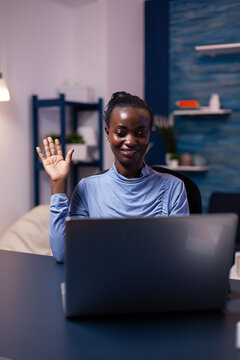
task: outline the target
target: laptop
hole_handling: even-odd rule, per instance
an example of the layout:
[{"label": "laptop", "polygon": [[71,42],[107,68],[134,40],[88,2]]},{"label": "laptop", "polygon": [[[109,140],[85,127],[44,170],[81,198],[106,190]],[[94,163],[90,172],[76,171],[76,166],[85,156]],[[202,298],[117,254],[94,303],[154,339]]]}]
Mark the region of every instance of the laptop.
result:
[{"label": "laptop", "polygon": [[72,217],[68,217],[66,221],[66,237],[65,282],[62,287],[64,311],[67,317],[117,314],[220,309],[224,308],[229,288],[228,279],[233,257],[235,236],[238,218],[236,214],[208,214],[206,215],[195,215],[180,217],[159,217],[95,219]]}]

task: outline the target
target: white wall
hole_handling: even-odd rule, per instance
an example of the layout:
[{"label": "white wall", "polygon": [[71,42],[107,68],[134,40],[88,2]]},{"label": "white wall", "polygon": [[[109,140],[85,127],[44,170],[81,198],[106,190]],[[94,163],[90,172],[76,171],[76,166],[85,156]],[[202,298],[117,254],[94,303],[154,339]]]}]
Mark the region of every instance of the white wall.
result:
[{"label": "white wall", "polygon": [[[131,92],[139,96],[143,97],[144,87],[144,9],[142,0],[99,0],[98,3],[79,8],[75,16],[75,30],[74,45],[75,51],[75,75],[77,80],[85,85],[91,85],[96,90],[96,98],[100,97],[104,97],[104,105],[106,106],[113,92],[124,90]],[[112,164],[113,158],[109,148],[109,144],[105,142],[105,168],[109,168]]]},{"label": "white wall", "polygon": [[70,76],[72,69],[72,58],[67,54],[72,53],[71,35],[72,31],[72,13],[69,9],[44,0],[0,0],[0,24],[4,31],[0,33],[2,60],[2,71],[10,90],[12,99],[9,103],[0,102],[0,164],[1,168],[0,187],[1,191],[0,210],[0,235],[20,216],[31,208],[33,204],[33,174],[32,170],[33,156],[30,98],[33,93],[48,97],[56,95],[56,88],[65,76]]},{"label": "white wall", "polygon": [[[96,98],[102,96],[106,105],[112,92],[123,89],[134,93],[143,97],[143,4],[142,0],[104,0],[75,8],[66,6],[56,0],[0,0],[0,49],[2,61],[1,69],[9,87],[12,98],[10,102],[6,103],[0,102],[0,163],[1,169],[0,186],[1,192],[0,213],[0,236],[18,218],[33,206],[33,154],[30,99],[32,94],[37,94],[40,98],[55,97],[57,93],[57,88],[65,82],[77,82],[83,85],[92,87],[95,91]],[[111,166],[112,160],[110,151],[106,147],[105,162],[105,167]],[[47,193],[48,200],[48,191],[44,187],[43,191]]]},{"label": "white wall", "polygon": [[143,2],[138,0],[108,0],[107,17],[107,27],[106,31],[107,43],[107,97],[108,99],[115,90],[126,90],[141,97],[143,96],[144,53],[144,21]]},{"label": "white wall", "polygon": [[[143,98],[144,86],[144,19],[143,2],[138,0],[108,0],[107,15],[107,27],[106,31],[107,45],[107,78],[106,92],[105,94],[107,101],[110,99],[112,93],[124,90],[137,95]],[[110,167],[112,162],[112,157],[110,151],[106,151],[106,167]],[[105,147],[109,148],[109,143],[105,143]]]}]

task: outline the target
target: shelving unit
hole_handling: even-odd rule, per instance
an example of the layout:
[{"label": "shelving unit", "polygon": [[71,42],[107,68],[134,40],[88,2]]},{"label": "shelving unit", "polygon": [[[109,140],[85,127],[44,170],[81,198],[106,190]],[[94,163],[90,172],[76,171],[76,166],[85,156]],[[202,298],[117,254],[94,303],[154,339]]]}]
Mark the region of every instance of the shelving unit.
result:
[{"label": "shelving unit", "polygon": [[[56,107],[60,109],[60,115],[59,119],[60,123],[60,129],[61,143],[64,157],[65,157],[66,139],[66,108],[69,107],[71,111],[72,128],[72,132],[76,132],[78,123],[78,116],[79,112],[88,111],[98,111],[98,133],[99,155],[99,159],[85,162],[83,161],[79,161],[72,163],[72,169],[73,185],[77,180],[77,171],[80,166],[94,166],[99,168],[101,172],[103,168],[103,150],[102,111],[102,99],[100,98],[97,103],[86,103],[67,101],[66,102],[64,94],[60,94],[58,98],[50,99],[38,99],[37,95],[32,95],[32,110],[33,134],[34,150],[39,144],[39,108]],[[35,150],[34,153],[34,202],[35,206],[39,205],[40,198],[39,189],[40,186],[39,181],[39,172],[44,169]]]},{"label": "shelving unit", "polygon": [[229,54],[240,53],[240,43],[231,43],[227,44],[223,44],[211,45],[197,46],[196,45],[195,50],[200,52],[204,55],[208,55],[212,56],[224,54]]}]

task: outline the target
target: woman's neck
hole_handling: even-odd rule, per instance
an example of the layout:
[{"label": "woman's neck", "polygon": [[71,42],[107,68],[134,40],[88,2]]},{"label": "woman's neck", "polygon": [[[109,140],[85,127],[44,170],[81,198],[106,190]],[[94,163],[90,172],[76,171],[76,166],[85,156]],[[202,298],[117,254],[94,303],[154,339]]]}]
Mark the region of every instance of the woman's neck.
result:
[{"label": "woman's neck", "polygon": [[123,164],[115,160],[115,165],[117,170],[119,174],[127,178],[136,178],[140,177],[141,172],[143,167],[144,167],[144,163],[135,167],[129,166],[128,166],[125,164]]}]

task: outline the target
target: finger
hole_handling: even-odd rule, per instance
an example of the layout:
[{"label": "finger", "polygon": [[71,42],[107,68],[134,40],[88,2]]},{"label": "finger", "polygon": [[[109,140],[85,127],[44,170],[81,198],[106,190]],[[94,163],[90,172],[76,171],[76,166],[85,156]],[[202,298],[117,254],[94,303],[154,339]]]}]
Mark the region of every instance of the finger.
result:
[{"label": "finger", "polygon": [[63,156],[61,145],[59,139],[55,139],[55,143],[57,150],[57,154],[61,156]]},{"label": "finger", "polygon": [[43,139],[43,143],[45,151],[46,157],[50,157],[51,155],[51,153],[49,147],[48,140],[47,139]]},{"label": "finger", "polygon": [[74,149],[71,149],[67,152],[66,157],[65,159],[67,163],[70,163],[72,158],[72,155],[74,151]]},{"label": "finger", "polygon": [[48,137],[47,140],[48,140],[50,149],[51,155],[56,155],[56,150],[55,145],[53,141],[52,137]]},{"label": "finger", "polygon": [[40,147],[36,147],[37,152],[42,162],[46,159],[43,153],[42,152]]}]

